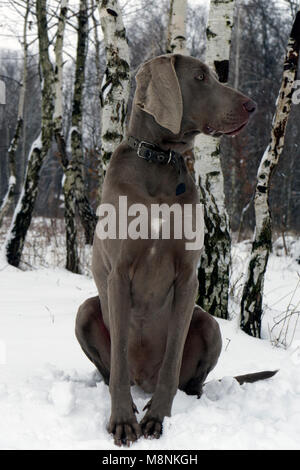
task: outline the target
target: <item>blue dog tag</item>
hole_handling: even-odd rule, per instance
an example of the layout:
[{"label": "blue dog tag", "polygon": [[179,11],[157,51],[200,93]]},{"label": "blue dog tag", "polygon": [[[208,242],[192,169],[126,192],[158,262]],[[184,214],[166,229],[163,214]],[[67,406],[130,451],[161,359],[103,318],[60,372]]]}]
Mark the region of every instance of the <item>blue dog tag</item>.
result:
[{"label": "blue dog tag", "polygon": [[176,190],[176,195],[179,195],[185,192],[186,190],[186,188],[185,183],[181,183],[177,185]]}]

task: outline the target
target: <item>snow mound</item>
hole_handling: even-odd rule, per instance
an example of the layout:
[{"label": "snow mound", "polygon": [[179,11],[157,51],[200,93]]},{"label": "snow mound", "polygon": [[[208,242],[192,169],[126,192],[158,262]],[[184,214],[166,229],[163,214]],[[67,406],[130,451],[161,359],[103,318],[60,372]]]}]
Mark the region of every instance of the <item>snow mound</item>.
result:
[{"label": "snow mound", "polygon": [[53,404],[60,415],[65,416],[69,415],[75,406],[75,399],[73,385],[71,382],[54,382],[51,389],[49,393],[49,399]]},{"label": "snow mound", "polygon": [[[3,351],[0,367],[0,449],[114,449],[113,439],[106,430],[110,414],[110,396],[108,388],[82,351],[75,337],[74,330],[76,312],[81,302],[97,293],[91,278],[70,273],[63,269],[37,269],[30,271],[20,271],[3,263],[0,273],[1,296],[0,317],[0,340]],[[300,421],[300,324],[293,326],[293,338],[289,337],[289,348],[273,347],[270,341],[270,328],[278,314],[297,307],[300,295],[297,288],[299,265],[288,257],[281,257],[271,254],[265,284],[265,311],[262,340],[251,338],[239,330],[238,308],[230,321],[218,320],[223,338],[223,349],[217,367],[209,374],[201,400],[178,391],[175,397],[171,417],[165,419],[163,436],[158,441],[141,438],[131,449],[299,449]],[[279,369],[275,376],[267,380],[240,386],[232,377],[242,374]],[[237,281],[243,272],[248,249],[245,244],[234,248],[235,274]],[[132,387],[132,397],[139,411],[138,420],[143,417],[143,408],[151,397],[136,387]]]}]

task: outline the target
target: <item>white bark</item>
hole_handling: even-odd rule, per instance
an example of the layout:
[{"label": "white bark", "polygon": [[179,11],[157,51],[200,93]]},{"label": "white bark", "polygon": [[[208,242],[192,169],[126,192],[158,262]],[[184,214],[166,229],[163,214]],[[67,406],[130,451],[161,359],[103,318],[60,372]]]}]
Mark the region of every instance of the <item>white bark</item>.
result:
[{"label": "white bark", "polygon": [[[199,304],[214,315],[227,318],[229,279],[229,271],[231,260],[230,250],[231,244],[229,230],[229,220],[225,206],[224,182],[220,159],[220,139],[202,135],[196,136],[194,149],[196,180],[199,184],[205,211],[206,228],[204,253],[201,257],[199,272]],[[233,24],[234,0],[211,0],[207,32],[206,62],[216,73],[221,83],[226,83],[228,78],[231,32]]]},{"label": "white bark", "polygon": [[92,16],[93,25],[94,29],[94,37],[95,57],[95,61],[97,76],[97,80],[99,88],[99,91],[101,88],[101,75],[100,54],[100,42],[98,34],[98,23],[95,14],[95,10],[98,7],[94,4],[94,0],[91,0]]},{"label": "white bark", "polygon": [[233,24],[233,17],[235,2],[234,0],[211,0],[210,5],[207,33],[206,62],[210,67],[214,68],[215,66],[214,62],[217,61],[223,62],[225,60],[229,60],[231,39],[231,32]]},{"label": "white bark", "polygon": [[[211,0],[207,30],[206,63],[209,66],[216,72],[219,79],[222,83],[226,83],[228,79],[229,59],[230,54],[231,32],[233,24],[234,0]],[[217,153],[219,156],[219,146],[220,138],[213,138],[209,136],[200,135],[195,138],[195,152],[196,162],[195,167],[197,180],[200,174],[202,178],[206,175],[215,171],[220,173],[219,181],[214,182],[213,194],[221,208],[224,208],[224,192],[222,172],[219,157],[211,159],[211,155]]]},{"label": "white bark", "polygon": [[55,99],[54,102],[54,112],[53,116],[55,123],[55,127],[58,126],[61,130],[61,126],[63,109],[62,85],[63,83],[63,45],[65,28],[66,20],[66,16],[68,5],[68,0],[62,0],[60,14],[58,22],[55,45],[54,49],[55,55],[54,90]]},{"label": "white bark", "polygon": [[[237,184],[237,166],[235,163],[235,157],[239,157],[240,152],[238,139],[234,139],[231,151],[232,156],[231,157],[233,163],[231,166],[230,178],[231,196],[231,210],[232,214],[238,214],[238,196],[236,192]],[[240,80],[239,74],[240,74],[240,51],[241,21],[241,5],[237,0],[236,29],[236,34],[235,43],[236,41],[235,60],[234,83],[233,85],[235,89],[238,89]],[[241,221],[243,217],[243,213],[241,219]]]},{"label": "white bark", "polygon": [[166,47],[168,53],[177,53],[187,55],[186,42],[186,20],[187,0],[170,0],[170,9],[168,29],[167,36],[167,49]]},{"label": "white bark", "polygon": [[104,0],[98,2],[99,11],[106,49],[106,70],[103,78],[101,90],[102,100],[102,120],[101,143],[101,163],[99,171],[100,177],[102,181],[112,154],[115,149],[124,138],[126,127],[126,119],[127,109],[130,87],[130,66],[129,51],[125,28],[123,22],[118,0]]},{"label": "white bark", "polygon": [[241,23],[241,5],[237,5],[237,14],[236,35],[236,46],[235,63],[234,84],[234,88],[238,89],[239,85],[239,75],[240,55],[240,49]]},{"label": "white bark", "polygon": [[28,20],[30,9],[30,4],[29,0],[27,0],[26,6],[26,10],[24,18],[23,33],[23,68],[22,85],[20,90],[20,94],[18,106],[18,119],[22,119],[23,122],[24,114],[24,107],[26,90],[27,78],[27,69],[28,55],[27,32]]},{"label": "white bark", "polygon": [[54,49],[55,55],[54,80],[54,110],[53,115],[55,136],[61,157],[63,169],[66,169],[68,162],[62,124],[63,106],[63,92],[62,94],[63,86],[63,46],[67,12],[68,8],[68,0],[62,0],[57,29],[56,38]]},{"label": "white bark", "polygon": [[293,86],[296,79],[299,59],[300,35],[300,9],[297,14],[288,44],[284,65],[283,77],[276,104],[276,111],[272,121],[271,140],[262,157],[257,174],[257,181],[254,201],[256,225],[251,255],[247,271],[247,276],[243,292],[241,307],[241,326],[244,331],[253,336],[260,337],[264,280],[264,276],[272,244],[271,217],[269,206],[269,194],[271,177],[278,162],[283,149],[285,136],[286,127],[292,103]]}]

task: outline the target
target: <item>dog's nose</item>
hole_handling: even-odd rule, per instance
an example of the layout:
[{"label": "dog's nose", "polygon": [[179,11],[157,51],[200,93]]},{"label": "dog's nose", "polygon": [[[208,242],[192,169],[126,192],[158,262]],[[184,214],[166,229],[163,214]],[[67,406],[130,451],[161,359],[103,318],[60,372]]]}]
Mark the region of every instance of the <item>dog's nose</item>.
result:
[{"label": "dog's nose", "polygon": [[256,111],[256,107],[257,107],[255,102],[251,100],[248,101],[244,103],[243,104],[243,105],[245,109],[248,113],[254,113]]}]

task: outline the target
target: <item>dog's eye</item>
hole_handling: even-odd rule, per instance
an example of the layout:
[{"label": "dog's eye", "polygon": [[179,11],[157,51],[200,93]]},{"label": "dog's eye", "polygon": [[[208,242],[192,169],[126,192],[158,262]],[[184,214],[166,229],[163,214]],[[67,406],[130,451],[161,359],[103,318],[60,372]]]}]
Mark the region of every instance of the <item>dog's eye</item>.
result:
[{"label": "dog's eye", "polygon": [[197,75],[196,79],[202,81],[203,81],[205,77],[204,73],[199,73],[201,74]]}]

